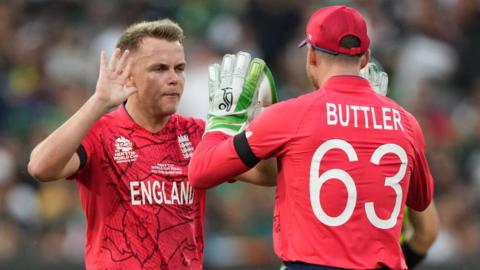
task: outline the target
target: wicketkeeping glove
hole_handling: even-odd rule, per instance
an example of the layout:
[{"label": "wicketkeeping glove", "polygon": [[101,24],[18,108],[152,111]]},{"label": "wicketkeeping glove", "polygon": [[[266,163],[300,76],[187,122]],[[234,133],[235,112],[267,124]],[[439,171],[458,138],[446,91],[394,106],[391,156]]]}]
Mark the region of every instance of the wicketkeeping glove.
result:
[{"label": "wicketkeeping glove", "polygon": [[388,91],[388,73],[384,72],[382,67],[376,61],[372,61],[367,64],[364,68],[360,70],[360,76],[368,80],[376,92],[384,96],[386,96]]},{"label": "wicketkeeping glove", "polygon": [[214,64],[209,66],[209,83],[208,81],[210,103],[209,108],[206,132],[219,131],[231,136],[242,130],[250,119],[254,117],[254,113],[258,108],[267,106],[277,101],[276,88],[271,72],[263,60],[258,58],[251,59],[250,53],[240,52],[235,55],[231,54],[227,54],[223,57],[222,64]]}]

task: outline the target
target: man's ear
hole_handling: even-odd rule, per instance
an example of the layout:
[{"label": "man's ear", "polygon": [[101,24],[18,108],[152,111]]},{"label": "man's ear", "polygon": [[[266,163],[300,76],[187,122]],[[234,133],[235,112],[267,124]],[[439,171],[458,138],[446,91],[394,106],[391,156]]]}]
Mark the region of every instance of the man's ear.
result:
[{"label": "man's ear", "polygon": [[364,68],[368,63],[371,56],[371,52],[369,48],[366,53],[361,57],[360,64],[360,69]]},{"label": "man's ear", "polygon": [[127,84],[131,86],[135,86],[134,79],[132,75],[129,75],[127,80]]},{"label": "man's ear", "polygon": [[315,66],[317,65],[318,57],[315,50],[310,46],[308,46],[307,51],[307,61],[309,65]]}]

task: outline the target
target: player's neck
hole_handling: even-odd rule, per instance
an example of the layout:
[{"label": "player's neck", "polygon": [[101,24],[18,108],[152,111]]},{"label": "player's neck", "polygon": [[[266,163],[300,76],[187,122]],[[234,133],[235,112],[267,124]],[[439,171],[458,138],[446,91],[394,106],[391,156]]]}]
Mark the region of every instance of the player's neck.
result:
[{"label": "player's neck", "polygon": [[166,115],[156,114],[150,111],[144,106],[140,106],[135,102],[130,101],[125,104],[125,108],[128,113],[135,123],[136,123],[145,129],[153,133],[159,132],[167,123],[169,119],[170,115]]},{"label": "player's neck", "polygon": [[353,66],[349,67],[350,66],[333,66],[321,73],[317,77],[317,83],[320,89],[323,85],[330,77],[337,76],[359,76],[359,71],[357,67]]}]

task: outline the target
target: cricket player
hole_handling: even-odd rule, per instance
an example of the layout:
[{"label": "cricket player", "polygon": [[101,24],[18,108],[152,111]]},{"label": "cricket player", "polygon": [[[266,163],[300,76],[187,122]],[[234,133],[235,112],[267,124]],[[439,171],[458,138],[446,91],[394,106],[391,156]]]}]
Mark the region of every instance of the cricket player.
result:
[{"label": "cricket player", "polygon": [[[251,85],[260,80],[263,63],[252,61],[249,68],[259,71],[244,77],[242,87],[231,83],[230,70],[241,70],[237,74],[244,74],[242,64],[224,59],[220,68],[212,68],[210,72],[211,85],[217,85],[217,90],[210,102],[211,109],[204,138],[197,147],[189,166],[189,180],[195,188],[210,188],[246,171],[263,159],[277,157],[278,172],[273,231],[275,252],[289,269],[407,269],[399,241],[405,204],[417,211],[423,211],[431,202],[433,194],[433,180],[426,160],[424,137],[417,121],[412,115],[392,100],[375,92],[369,82],[359,76],[359,70],[367,65],[370,55],[366,23],[362,15],[354,9],[344,6],[330,6],[317,10],[311,17],[307,25],[306,38],[300,46],[307,46],[306,68],[308,77],[317,90],[311,93],[269,107],[248,125],[244,131],[237,134],[243,118],[237,115],[250,105],[255,92]],[[225,108],[224,96],[234,96],[229,110]],[[233,76],[238,82],[243,76]]]},{"label": "cricket player", "polygon": [[[183,30],[171,20],[164,20],[137,23],[129,27],[120,38],[113,56],[108,60],[103,51],[100,60],[100,70],[95,92],[73,116],[35,147],[31,154],[28,170],[31,175],[40,181],[52,181],[66,178],[75,180],[80,192],[81,203],[86,217],[87,226],[85,263],[86,269],[151,270],[194,270],[203,269],[203,251],[204,245],[203,222],[205,211],[205,191],[193,187],[187,179],[187,170],[190,159],[204,132],[205,124],[203,120],[186,117],[175,113],[184,89],[186,63],[183,45]],[[262,174],[263,170],[254,169],[237,178],[250,182],[271,177]]]}]

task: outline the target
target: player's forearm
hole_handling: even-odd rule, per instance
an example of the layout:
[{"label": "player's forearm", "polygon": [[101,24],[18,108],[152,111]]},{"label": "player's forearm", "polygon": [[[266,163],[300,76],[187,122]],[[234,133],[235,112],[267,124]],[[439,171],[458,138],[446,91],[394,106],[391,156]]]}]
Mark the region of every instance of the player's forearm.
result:
[{"label": "player's forearm", "polygon": [[56,180],[61,177],[61,173],[66,165],[72,157],[90,128],[108,109],[101,101],[97,100],[95,96],[92,96],[75,114],[34,148],[30,156],[30,160],[28,166],[29,173],[35,178],[42,181]]},{"label": "player's forearm", "polygon": [[420,212],[415,211],[410,208],[410,218],[412,225],[414,228],[414,232],[411,238],[408,242],[411,248],[416,252],[420,254],[426,254],[429,249],[432,245],[438,235],[440,228],[440,224],[437,212],[433,201],[424,211]]},{"label": "player's forearm", "polygon": [[276,186],[277,182],[277,171],[276,158],[271,158],[266,160],[262,160],[254,167],[248,171],[236,177],[237,180],[252,184],[263,186]]},{"label": "player's forearm", "polygon": [[425,255],[428,251],[433,242],[432,238],[425,237],[419,234],[412,236],[412,238],[407,242],[408,244],[411,248],[413,250],[418,254],[420,254]]},{"label": "player's forearm", "polygon": [[234,149],[233,146],[232,140],[225,135],[217,132],[213,133],[207,133],[203,139],[196,148],[193,156],[189,164],[188,177],[193,187],[203,189],[209,188],[230,180],[236,176],[250,169],[242,163]]}]

